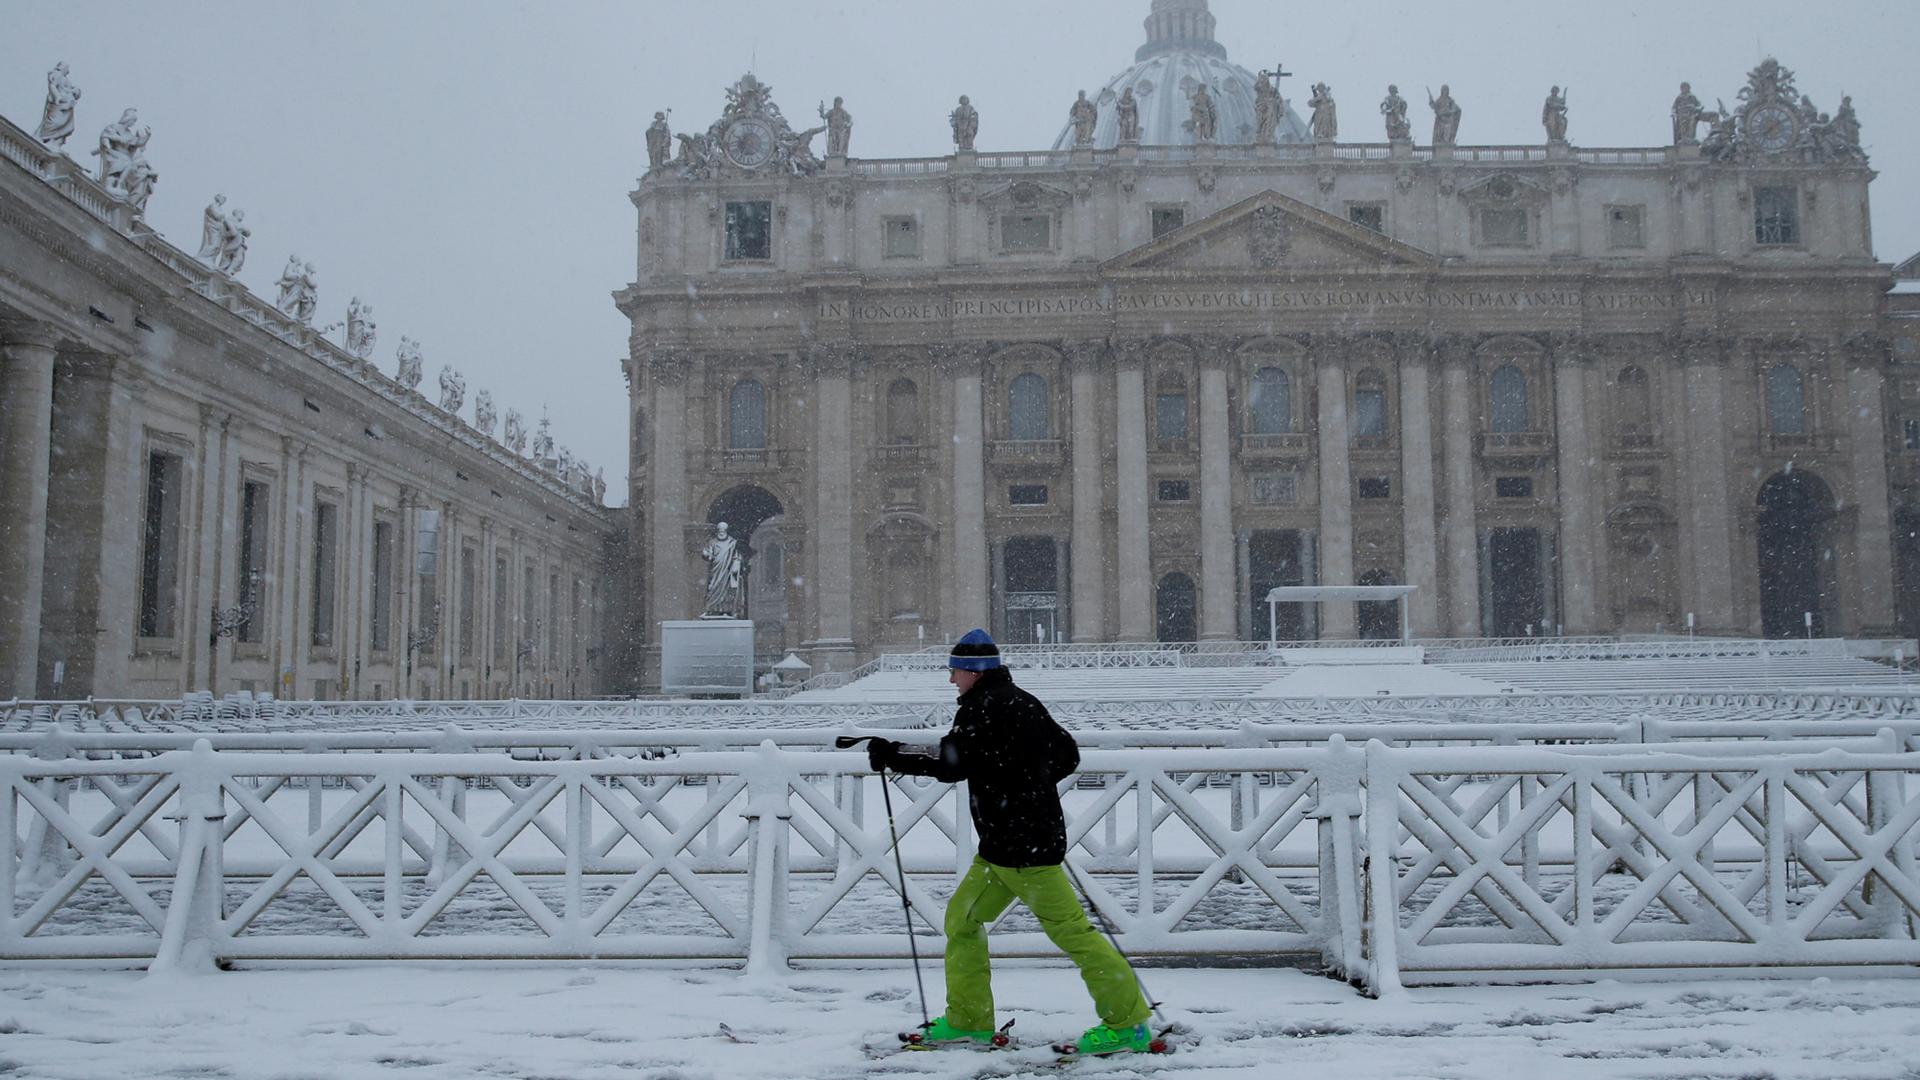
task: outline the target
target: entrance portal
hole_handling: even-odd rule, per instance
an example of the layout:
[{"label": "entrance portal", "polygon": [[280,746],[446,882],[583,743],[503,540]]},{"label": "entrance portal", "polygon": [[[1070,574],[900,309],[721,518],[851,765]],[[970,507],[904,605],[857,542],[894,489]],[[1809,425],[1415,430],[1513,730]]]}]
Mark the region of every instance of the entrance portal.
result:
[{"label": "entrance portal", "polygon": [[1055,539],[1044,536],[1009,537],[1002,550],[1003,609],[999,640],[1009,644],[1044,644],[1058,641],[1058,559]]},{"label": "entrance portal", "polygon": [[1192,642],[1197,638],[1197,610],[1195,585],[1191,577],[1183,573],[1176,572],[1165,575],[1157,585],[1155,598],[1156,640],[1163,642]]},{"label": "entrance portal", "polygon": [[1831,553],[1827,529],[1834,515],[1832,495],[1823,481],[1809,472],[1791,470],[1774,475],[1761,486],[1758,497],[1757,546],[1758,578],[1763,636],[1777,638],[1808,635],[1809,623],[1812,636],[1825,636],[1826,576],[1823,571]]},{"label": "entrance portal", "polygon": [[1485,617],[1485,631],[1490,637],[1509,638],[1551,633],[1546,621],[1544,563],[1540,530],[1531,528],[1495,528],[1488,532],[1485,555],[1488,602]]},{"label": "entrance portal", "polygon": [[1308,637],[1306,613],[1309,606],[1301,603],[1281,603],[1270,609],[1265,597],[1272,588],[1305,585],[1305,564],[1301,532],[1294,530],[1256,530],[1250,534],[1248,545],[1248,577],[1250,589],[1252,639],[1259,640],[1297,641]]}]

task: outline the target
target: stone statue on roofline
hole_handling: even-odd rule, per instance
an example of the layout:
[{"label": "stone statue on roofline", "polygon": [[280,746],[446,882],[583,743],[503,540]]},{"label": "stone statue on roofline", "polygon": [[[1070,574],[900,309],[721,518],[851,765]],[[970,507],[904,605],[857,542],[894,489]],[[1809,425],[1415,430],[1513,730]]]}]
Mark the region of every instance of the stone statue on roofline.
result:
[{"label": "stone statue on roofline", "polygon": [[550,429],[550,420],[543,415],[532,441],[532,456],[535,461],[543,463],[553,457],[554,449],[554,443]]},{"label": "stone statue on roofline", "polygon": [[137,109],[129,108],[124,111],[120,120],[103,128],[97,148],[91,153],[100,158],[98,180],[115,199],[134,204],[136,213],[143,212],[146,200],[157,180],[157,174],[146,161],[144,152],[151,136],[150,129],[138,126]]},{"label": "stone statue on roofline", "polygon": [[293,254],[276,283],[277,293],[275,305],[281,312],[291,315],[295,313],[301,293],[304,273],[301,260],[297,254]]},{"label": "stone statue on roofline", "polygon": [[226,231],[231,211],[226,207],[227,197],[223,194],[217,193],[203,212],[203,234],[201,244],[195,256],[209,266],[214,266],[225,243]]},{"label": "stone statue on roofline", "polygon": [[1140,130],[1138,102],[1132,87],[1128,86],[1121,93],[1115,104],[1115,112],[1119,135],[1119,142],[1125,144],[1138,144],[1140,136]]},{"label": "stone statue on roofline", "polygon": [[974,151],[979,122],[978,112],[971,104],[968,95],[960,95],[956,108],[950,114],[950,124],[957,152],[970,152]]},{"label": "stone statue on roofline", "polygon": [[62,149],[75,130],[77,102],[83,94],[70,80],[68,64],[61,60],[48,72],[48,92],[42,119],[35,136],[45,145],[52,149]]},{"label": "stone statue on roofline", "polygon": [[1196,142],[1209,143],[1214,141],[1217,132],[1218,118],[1217,108],[1204,83],[1197,83],[1190,97],[1190,118],[1186,126],[1193,132]]},{"label": "stone statue on roofline", "polygon": [[1402,141],[1411,139],[1411,125],[1408,116],[1408,103],[1400,94],[1396,85],[1390,84],[1386,98],[1381,103],[1379,109],[1385,120],[1386,133],[1389,141]]},{"label": "stone statue on roofline", "polygon": [[844,108],[844,98],[837,96],[831,109],[821,106],[818,110],[820,117],[826,122],[827,138],[826,153],[828,157],[846,157],[848,153],[853,119],[848,111]]},{"label": "stone statue on roofline", "polygon": [[372,354],[377,335],[377,328],[372,316],[373,312],[371,305],[364,305],[356,295],[349,300],[346,328],[346,341],[348,352],[364,360]]},{"label": "stone statue on roofline", "polygon": [[397,370],[395,380],[409,390],[416,390],[423,378],[423,358],[419,343],[403,334],[396,349]]},{"label": "stone statue on roofline", "polygon": [[1711,115],[1704,113],[1700,99],[1694,95],[1688,82],[1682,82],[1672,106],[1673,138],[1674,146],[1696,145],[1698,141],[1697,134],[1698,126],[1702,119]]},{"label": "stone statue on roofline", "polygon": [[647,129],[645,138],[649,157],[649,169],[658,168],[669,163],[672,156],[672,138],[665,111],[657,111],[654,115],[653,122]]},{"label": "stone statue on roofline", "polygon": [[225,225],[222,245],[213,268],[230,276],[237,275],[242,269],[245,263],[251,230],[243,224],[244,211],[236,208],[229,215]]},{"label": "stone statue on roofline", "polygon": [[444,411],[457,415],[464,400],[465,384],[464,377],[449,365],[444,365],[439,377],[440,393],[439,407]]},{"label": "stone statue on roofline", "polygon": [[1263,70],[1257,74],[1254,86],[1254,113],[1255,143],[1259,145],[1272,145],[1276,140],[1276,133],[1284,106],[1277,84],[1277,75]]},{"label": "stone statue on roofline", "polygon": [[604,467],[597,467],[592,483],[592,498],[595,505],[604,505],[607,486],[604,475]]},{"label": "stone statue on roofline", "polygon": [[1434,113],[1433,130],[1433,145],[1451,145],[1456,142],[1462,115],[1462,109],[1451,95],[1449,85],[1443,84],[1438,99],[1429,94],[1430,107]]},{"label": "stone statue on roofline", "polygon": [[505,417],[503,439],[506,446],[517,455],[525,453],[527,437],[523,418],[519,410],[509,409]]},{"label": "stone statue on roofline", "polygon": [[1076,100],[1070,108],[1069,119],[1074,131],[1074,147],[1086,147],[1092,144],[1098,117],[1098,107],[1088,98],[1085,90],[1080,90]]},{"label": "stone statue on roofline", "polygon": [[1542,110],[1542,123],[1549,143],[1563,143],[1567,141],[1568,119],[1568,108],[1565,94],[1560,86],[1553,86],[1543,105]]},{"label": "stone statue on roofline", "polygon": [[1314,138],[1318,141],[1332,141],[1336,139],[1338,130],[1336,106],[1329,85],[1321,81],[1313,86],[1309,102],[1311,109],[1311,128]]},{"label": "stone statue on roofline", "polygon": [[474,410],[475,427],[484,435],[492,439],[496,415],[495,405],[490,391],[483,389],[476,394]]}]

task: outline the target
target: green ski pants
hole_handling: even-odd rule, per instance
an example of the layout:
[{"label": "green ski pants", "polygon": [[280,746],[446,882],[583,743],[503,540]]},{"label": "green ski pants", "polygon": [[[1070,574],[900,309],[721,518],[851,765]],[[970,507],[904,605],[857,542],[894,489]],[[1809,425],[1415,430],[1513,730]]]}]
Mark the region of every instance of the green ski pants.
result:
[{"label": "green ski pants", "polygon": [[1016,898],[1034,914],[1048,938],[1077,965],[1102,1023],[1119,1029],[1143,1022],[1152,1014],[1133,973],[1114,945],[1092,925],[1061,864],[1015,869],[992,864],[976,856],[950,899],[945,914],[946,953],[947,1023],[956,1029],[977,1031],[995,1028],[986,925],[1000,916]]}]

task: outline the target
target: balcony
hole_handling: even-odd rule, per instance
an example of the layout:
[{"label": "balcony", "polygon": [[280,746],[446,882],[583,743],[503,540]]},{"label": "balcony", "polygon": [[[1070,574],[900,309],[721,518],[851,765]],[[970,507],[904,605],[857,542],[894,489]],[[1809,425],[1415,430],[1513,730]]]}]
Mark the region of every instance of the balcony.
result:
[{"label": "balcony", "polygon": [[995,467],[1055,467],[1061,464],[1063,457],[1063,443],[1059,440],[995,440],[990,443],[988,449],[988,463]]},{"label": "balcony", "polygon": [[1765,444],[1769,452],[1791,454],[1799,453],[1814,454],[1835,453],[1838,449],[1838,438],[1830,433],[1768,433],[1765,437]]},{"label": "balcony", "polygon": [[1531,460],[1550,458],[1554,451],[1554,440],[1551,432],[1539,431],[1521,432],[1482,432],[1476,438],[1478,455],[1485,458],[1516,460],[1524,459]]},{"label": "balcony", "polygon": [[932,452],[930,447],[917,444],[889,444],[869,447],[869,465],[875,468],[894,468],[923,469],[932,463]]},{"label": "balcony", "polygon": [[706,455],[706,466],[709,471],[725,473],[760,473],[778,470],[801,464],[802,451],[755,448],[751,449],[727,449],[709,450]]},{"label": "balcony", "polygon": [[1244,434],[1240,440],[1240,453],[1243,460],[1303,459],[1311,456],[1313,447],[1312,437],[1304,433]]}]

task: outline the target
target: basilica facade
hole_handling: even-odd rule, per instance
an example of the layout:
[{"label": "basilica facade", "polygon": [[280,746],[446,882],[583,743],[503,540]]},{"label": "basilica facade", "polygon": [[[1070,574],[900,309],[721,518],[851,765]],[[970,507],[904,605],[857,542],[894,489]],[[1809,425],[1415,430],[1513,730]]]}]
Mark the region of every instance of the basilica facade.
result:
[{"label": "basilica facade", "polygon": [[764,656],[799,650],[819,671],[986,626],[1005,642],[1372,637],[1398,633],[1398,612],[1343,605],[1267,612],[1266,590],[1284,584],[1411,584],[1410,629],[1421,637],[1631,633],[1882,635],[1896,630],[1896,517],[1907,507],[1895,341],[1883,312],[1892,273],[1871,254],[1867,166],[1851,104],[1821,114],[1778,63],[1715,75],[1737,107],[1710,113],[1684,86],[1672,104],[1648,100],[1650,146],[1596,151],[1570,143],[1564,97],[1547,95],[1537,144],[1468,145],[1448,91],[1413,118],[1398,93],[1337,118],[1331,89],[1317,84],[1304,119],[1273,74],[1232,64],[1203,0],[1153,0],[1136,61],[1075,109],[1055,148],[1025,153],[976,149],[973,105],[955,104],[950,154],[923,159],[860,159],[845,106],[827,115],[825,156],[780,113],[772,88],[747,75],[710,128],[671,138],[662,117],[649,134],[650,167],[636,189],[637,273],[615,300],[631,321],[633,619],[641,633],[699,612],[700,546],[723,519],[748,549],[748,605]]}]

